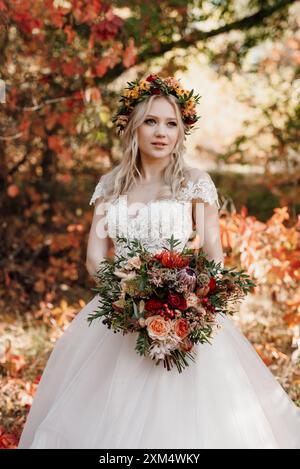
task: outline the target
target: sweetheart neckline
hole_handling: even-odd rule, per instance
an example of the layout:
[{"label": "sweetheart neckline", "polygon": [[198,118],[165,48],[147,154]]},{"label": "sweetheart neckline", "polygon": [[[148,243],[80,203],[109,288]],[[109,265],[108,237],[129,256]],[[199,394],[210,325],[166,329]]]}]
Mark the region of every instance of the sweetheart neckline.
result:
[{"label": "sweetheart neckline", "polygon": [[[138,204],[142,204],[143,206],[139,208],[137,208],[135,215],[129,217],[130,220],[133,220],[137,218],[140,212],[144,209],[148,208],[151,204],[155,203],[164,202],[175,202],[180,204],[185,203],[190,203],[190,201],[179,200],[174,198],[172,199],[152,199],[149,201],[145,203],[141,202],[136,202],[132,203],[129,205],[127,205],[127,215],[133,205]],[[116,199],[114,203],[119,202],[119,201],[124,202],[125,200],[126,195],[121,195]]]}]

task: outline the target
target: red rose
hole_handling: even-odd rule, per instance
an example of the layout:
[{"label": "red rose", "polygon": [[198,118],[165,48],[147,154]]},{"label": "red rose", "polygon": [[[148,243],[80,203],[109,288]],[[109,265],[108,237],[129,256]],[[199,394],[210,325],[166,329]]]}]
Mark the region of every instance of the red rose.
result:
[{"label": "red rose", "polygon": [[181,310],[185,310],[187,307],[187,303],[184,297],[174,293],[169,293],[168,298],[168,302],[171,307]]},{"label": "red rose", "polygon": [[153,95],[157,95],[161,94],[161,90],[158,88],[153,88],[151,91],[151,92]]},{"label": "red rose", "polygon": [[154,74],[150,74],[146,79],[146,81],[151,82],[155,81],[157,77],[158,76]]},{"label": "red rose", "polygon": [[216,288],[216,281],[214,277],[211,277],[209,281],[209,284],[208,284],[210,291],[214,291]]},{"label": "red rose", "polygon": [[150,299],[145,302],[145,309],[148,311],[155,311],[161,309],[163,306],[163,302],[157,299]]}]

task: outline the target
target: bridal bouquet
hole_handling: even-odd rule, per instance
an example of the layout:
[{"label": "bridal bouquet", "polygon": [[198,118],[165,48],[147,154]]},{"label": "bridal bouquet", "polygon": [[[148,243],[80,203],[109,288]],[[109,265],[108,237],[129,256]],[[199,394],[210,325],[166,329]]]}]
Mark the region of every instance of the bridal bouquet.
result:
[{"label": "bridal bouquet", "polygon": [[188,360],[195,361],[195,344],[210,342],[216,331],[220,326],[216,320],[218,314],[232,315],[236,310],[238,303],[255,285],[244,270],[238,271],[222,267],[222,264],[209,261],[201,249],[196,255],[192,249],[184,248],[181,252],[175,249],[180,242],[172,237],[166,243],[161,251],[153,254],[146,250],[139,240],[118,237],[118,241],[126,244],[128,251],[127,257],[117,256],[103,260],[95,276],[97,280],[97,287],[93,288],[100,296],[99,308],[87,317],[89,323],[98,318],[103,318],[103,324],[115,332],[129,333],[134,332],[138,333],[135,350],[141,355],[146,355],[156,361],[156,365],[162,362],[168,371],[176,364],[179,374],[189,364]]}]

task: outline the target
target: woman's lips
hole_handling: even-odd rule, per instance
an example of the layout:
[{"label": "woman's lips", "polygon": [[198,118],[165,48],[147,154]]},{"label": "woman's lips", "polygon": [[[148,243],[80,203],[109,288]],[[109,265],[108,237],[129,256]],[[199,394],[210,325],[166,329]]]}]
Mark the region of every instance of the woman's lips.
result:
[{"label": "woman's lips", "polygon": [[166,144],[156,143],[152,143],[153,146],[160,148],[162,148],[166,146]]}]

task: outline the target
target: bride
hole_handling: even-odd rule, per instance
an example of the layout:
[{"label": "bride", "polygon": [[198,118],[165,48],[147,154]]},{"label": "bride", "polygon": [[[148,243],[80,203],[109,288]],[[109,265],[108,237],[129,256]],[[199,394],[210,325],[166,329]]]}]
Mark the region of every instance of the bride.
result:
[{"label": "bride", "polygon": [[[99,295],[95,295],[78,314],[55,345],[43,373],[19,443],[18,449],[65,448],[107,448],[111,449],[138,448],[195,448],[252,448],[300,448],[300,412],[255,351],[251,344],[228,317],[219,316],[220,327],[211,344],[198,345],[196,361],[179,374],[175,367],[168,371],[154,363],[149,357],[139,356],[134,349],[136,339],[135,334],[114,334],[103,324],[95,321],[88,327],[87,316],[98,308]],[[88,241],[86,267],[91,276],[95,274],[101,261],[107,254],[109,237],[114,243],[115,253],[126,255],[126,249],[116,239],[117,235],[140,239],[151,252],[158,251],[172,234],[181,242],[180,249],[189,244],[193,230],[197,241],[195,248],[203,247],[209,258],[217,262],[224,261],[220,238],[218,212],[219,206],[217,190],[208,173],[188,166],[183,160],[185,135],[198,119],[194,109],[199,99],[182,88],[180,83],[173,77],[163,79],[156,75],[150,75],[145,79],[131,83],[121,98],[122,103],[114,119],[122,139],[123,158],[119,165],[100,178],[90,201],[95,207]]]}]

